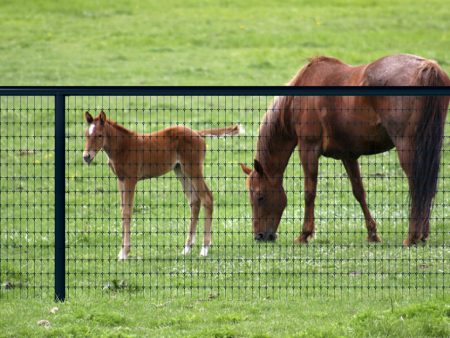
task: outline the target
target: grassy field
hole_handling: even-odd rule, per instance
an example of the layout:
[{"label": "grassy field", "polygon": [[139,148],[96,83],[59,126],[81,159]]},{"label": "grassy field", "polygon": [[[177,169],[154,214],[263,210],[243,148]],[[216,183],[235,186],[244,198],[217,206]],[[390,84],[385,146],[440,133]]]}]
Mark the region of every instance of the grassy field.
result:
[{"label": "grassy field", "polygon": [[[3,337],[25,336],[59,337],[63,336],[164,337],[341,337],[345,336],[350,337],[443,337],[448,336],[448,319],[450,309],[447,298],[431,301],[404,300],[366,301],[322,299],[278,301],[274,300],[263,300],[243,302],[235,302],[212,300],[201,301],[181,298],[158,302],[119,296],[95,301],[90,298],[80,298],[56,305],[59,310],[55,313],[55,302],[31,300],[27,302],[7,301],[2,302],[0,322]],[[48,321],[46,325],[38,326],[37,321]],[[21,319],[16,318],[19,311]]]},{"label": "grassy field", "polygon": [[[407,185],[394,152],[363,158],[361,164],[370,208],[379,225],[382,244],[367,245],[362,214],[353,197],[342,163],[322,158],[316,211],[317,239],[305,248],[291,243],[300,230],[303,209],[303,181],[297,154],[293,155],[284,180],[289,203],[282,220],[279,239],[274,245],[253,243],[244,177],[237,163],[252,163],[259,122],[271,97],[195,98],[184,97],[130,98],[99,97],[67,99],[66,185],[68,300],[55,315],[48,312],[52,308],[53,238],[53,102],[51,98],[0,98],[0,202],[2,206],[0,234],[0,329],[0,336],[52,335],[199,336],[448,336],[450,332],[448,294],[450,259],[448,223],[450,182],[447,178],[450,140],[445,138],[443,168],[434,210],[431,239],[427,245],[404,250],[401,245],[407,229]],[[445,1],[418,2],[384,1],[289,2],[173,1],[146,3],[131,1],[116,3],[75,1],[65,4],[46,1],[23,2],[0,3],[0,77],[2,85],[276,85],[286,83],[308,57],[321,54],[333,55],[351,63],[364,63],[386,54],[405,52],[434,58],[449,72],[450,10]],[[147,132],[178,123],[197,129],[241,123],[247,131],[244,137],[209,139],[205,175],[215,198],[213,247],[208,258],[198,258],[199,244],[190,256],[180,255],[190,213],[174,174],[138,184],[132,230],[132,259],[121,263],[116,261],[121,236],[116,179],[109,170],[105,154],[99,154],[89,168],[80,161],[84,142],[83,111],[102,109],[130,129]],[[50,320],[51,328],[38,327],[37,320]]]},{"label": "grassy field", "polygon": [[364,63],[385,55],[395,53],[412,53],[435,59],[448,71],[450,67],[448,46],[450,41],[449,16],[450,9],[445,0],[430,0],[425,7],[421,1],[384,0],[380,1],[355,0],[351,1],[218,1],[202,0],[151,2],[128,0],[118,2],[98,1],[82,1],[58,2],[39,0],[31,2],[21,0],[1,3],[1,43],[0,64],[1,84],[10,85],[274,85],[286,83],[309,56],[325,54],[340,58],[349,63]]}]

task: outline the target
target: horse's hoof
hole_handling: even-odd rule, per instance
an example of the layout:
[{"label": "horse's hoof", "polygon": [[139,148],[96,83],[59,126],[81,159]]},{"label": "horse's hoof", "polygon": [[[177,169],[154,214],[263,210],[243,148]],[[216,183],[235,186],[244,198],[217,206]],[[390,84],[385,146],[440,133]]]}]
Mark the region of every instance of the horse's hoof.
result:
[{"label": "horse's hoof", "polygon": [[374,235],[370,235],[367,237],[367,241],[370,242],[381,242],[381,238],[376,234],[372,234]]},{"label": "horse's hoof", "polygon": [[413,246],[417,244],[417,242],[408,238],[403,241],[403,246],[405,247],[409,247]]},{"label": "horse's hoof", "polygon": [[425,243],[426,239],[424,241],[423,237],[424,239],[423,235],[418,235],[420,236],[408,236],[403,242],[403,246],[406,247],[415,246],[419,244],[420,243]]},{"label": "horse's hoof", "polygon": [[312,235],[303,235],[303,234],[301,235],[294,240],[294,243],[297,244],[308,244],[308,240],[311,239],[312,239]]}]

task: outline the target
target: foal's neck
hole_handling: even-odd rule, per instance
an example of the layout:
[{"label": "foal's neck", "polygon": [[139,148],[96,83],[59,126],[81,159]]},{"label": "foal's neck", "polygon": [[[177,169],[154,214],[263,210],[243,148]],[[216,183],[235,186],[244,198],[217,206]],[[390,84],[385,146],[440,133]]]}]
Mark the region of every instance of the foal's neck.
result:
[{"label": "foal's neck", "polygon": [[105,133],[104,135],[105,139],[103,149],[106,153],[108,155],[109,159],[113,161],[117,160],[118,156],[125,151],[130,148],[130,144],[132,141],[137,139],[137,134],[116,123],[110,121],[106,121],[105,126]]}]

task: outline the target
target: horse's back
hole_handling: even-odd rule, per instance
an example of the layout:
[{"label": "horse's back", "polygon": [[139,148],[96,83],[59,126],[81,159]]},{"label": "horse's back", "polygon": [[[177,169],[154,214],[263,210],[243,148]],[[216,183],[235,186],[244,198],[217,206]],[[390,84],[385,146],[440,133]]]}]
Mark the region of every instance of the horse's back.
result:
[{"label": "horse's back", "polygon": [[419,75],[421,70],[427,67],[435,67],[443,78],[443,80],[448,85],[448,77],[437,64],[435,61],[429,60],[415,55],[405,54],[399,54],[383,57],[368,64],[353,66],[346,64],[335,58],[322,56],[311,59],[309,63],[299,71],[299,73],[291,80],[290,85],[303,86],[408,86],[421,85]]},{"label": "horse's back", "polygon": [[[319,56],[311,59],[307,65],[301,69],[299,73],[291,80],[290,85],[301,86],[336,86],[357,85],[358,77],[361,72],[362,66],[358,66],[354,67],[346,64],[335,58],[323,56]],[[352,82],[356,82],[353,85]]]},{"label": "horse's back", "polygon": [[364,74],[364,85],[371,86],[421,86],[419,74],[421,70],[428,66],[441,68],[435,62],[415,55],[405,54],[400,54],[383,57],[367,65]]},{"label": "horse's back", "polygon": [[[408,125],[411,120],[412,112],[421,110],[421,102],[409,98],[393,97],[325,97],[321,96],[305,100],[300,98],[294,99],[299,108],[300,115],[295,120],[309,123],[301,123],[304,129],[314,125],[320,125],[322,132],[316,132],[317,136],[321,135],[323,154],[335,157],[344,157],[351,153],[358,155],[376,153],[390,149],[393,145],[395,137],[403,133],[404,126]],[[296,81],[291,82],[291,85],[344,86],[402,86],[421,85],[421,73],[429,67],[440,69],[435,62],[412,55],[403,54],[384,57],[369,64],[357,66],[350,66],[336,59],[324,57],[314,59],[298,73]],[[297,130],[298,135],[308,134],[311,130]]]}]

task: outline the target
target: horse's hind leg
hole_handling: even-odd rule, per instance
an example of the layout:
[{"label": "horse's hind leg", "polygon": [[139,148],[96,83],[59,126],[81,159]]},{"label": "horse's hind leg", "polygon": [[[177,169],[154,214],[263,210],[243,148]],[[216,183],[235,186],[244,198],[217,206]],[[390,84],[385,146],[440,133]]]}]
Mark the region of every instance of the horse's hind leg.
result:
[{"label": "horse's hind leg", "polygon": [[421,239],[424,243],[425,242],[428,240],[429,236],[430,223],[429,220],[427,220],[423,227],[422,231],[422,235]]},{"label": "horse's hind leg", "polygon": [[[410,195],[413,187],[412,172],[413,150],[412,137],[403,137],[398,139],[395,143],[397,151],[401,166],[407,176],[408,180]],[[425,234],[428,238],[428,235],[426,232],[429,227],[429,225],[420,226],[420,219],[414,215],[418,214],[417,213],[417,202],[411,196],[411,202],[408,237],[403,241],[404,246],[408,246],[413,244],[417,244],[418,241],[422,239]]]},{"label": "horse's hind leg", "polygon": [[318,168],[318,161],[320,154],[320,144],[312,143],[304,142],[306,143],[299,143],[299,148],[300,158],[304,173],[304,183],[305,203],[304,222],[302,232],[300,236],[296,238],[295,243],[308,243],[308,240],[313,237],[315,225],[314,224],[314,204],[316,195]]},{"label": "horse's hind leg", "polygon": [[174,170],[177,177],[181,183],[185,194],[188,200],[190,206],[191,214],[190,226],[189,233],[186,240],[184,248],[182,253],[187,254],[189,253],[195,241],[196,231],[196,227],[198,222],[200,207],[200,199],[198,194],[194,188],[191,179],[184,174],[180,166],[181,165],[177,165]]},{"label": "horse's hind leg", "polygon": [[367,205],[366,200],[365,192],[363,186],[358,163],[356,159],[344,159],[343,163],[352,185],[352,190],[355,197],[359,203],[362,209],[365,218],[366,226],[368,233],[367,241],[372,242],[378,242],[381,240],[377,234],[376,223],[372,217]]}]

